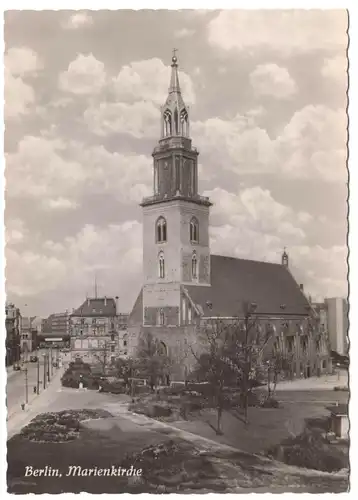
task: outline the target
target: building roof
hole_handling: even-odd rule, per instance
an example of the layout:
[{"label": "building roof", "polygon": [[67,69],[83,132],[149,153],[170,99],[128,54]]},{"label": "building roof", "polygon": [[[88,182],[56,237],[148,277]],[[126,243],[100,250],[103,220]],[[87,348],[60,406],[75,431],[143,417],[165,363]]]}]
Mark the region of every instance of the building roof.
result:
[{"label": "building roof", "polygon": [[84,317],[93,316],[105,316],[112,317],[116,315],[116,304],[115,299],[111,298],[107,298],[89,298],[84,301],[83,304],[72,313],[71,316],[80,316]]},{"label": "building roof", "polygon": [[194,303],[200,306],[203,316],[214,317],[236,317],[244,314],[244,301],[257,304],[256,313],[261,314],[280,315],[307,315],[310,309],[309,303],[299,286],[287,268],[281,264],[242,259],[216,255],[211,255],[211,287],[207,287],[191,285],[185,287]]},{"label": "building roof", "polygon": [[[196,305],[202,316],[207,317],[237,317],[244,314],[243,306],[245,301],[249,303],[253,302],[257,304],[256,313],[283,316],[307,316],[310,310],[310,305],[308,301],[290,272],[285,266],[279,264],[235,258],[216,255],[211,255],[210,259],[211,267],[211,286],[184,285],[191,299]],[[131,313],[129,324],[141,324],[143,316],[142,307],[142,290],[138,296]]]},{"label": "building roof", "polygon": [[347,416],[348,414],[348,404],[339,404],[335,406],[327,407],[327,408],[331,413],[337,416]]}]

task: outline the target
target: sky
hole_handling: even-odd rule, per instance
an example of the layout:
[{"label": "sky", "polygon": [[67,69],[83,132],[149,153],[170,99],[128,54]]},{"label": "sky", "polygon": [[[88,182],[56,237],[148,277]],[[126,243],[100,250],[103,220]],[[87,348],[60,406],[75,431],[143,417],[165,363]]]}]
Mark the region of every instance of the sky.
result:
[{"label": "sky", "polygon": [[214,203],[211,212],[210,242],[212,253],[280,263],[284,246],[288,250],[291,272],[314,299],[347,295],[347,170],[346,166],[347,17],[345,10],[229,11],[135,11],[6,11],[5,16],[5,160],[6,285],[7,299],[17,304],[25,315],[45,315],[78,307],[88,294],[93,297],[96,274],[99,295],[118,296],[120,310],[130,312],[142,282],[142,216],[139,202],[153,191],[152,154],[160,133],[160,106],[165,102],[169,84],[172,49],[177,48],[183,98],[190,107],[192,145],[199,149],[199,191]]}]

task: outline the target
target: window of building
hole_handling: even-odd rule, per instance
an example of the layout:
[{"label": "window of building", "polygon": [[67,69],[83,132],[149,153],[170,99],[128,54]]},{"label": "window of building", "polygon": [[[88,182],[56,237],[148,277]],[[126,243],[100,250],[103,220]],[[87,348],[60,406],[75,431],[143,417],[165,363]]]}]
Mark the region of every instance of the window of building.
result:
[{"label": "window of building", "polygon": [[164,278],[165,276],[165,266],[164,253],[162,252],[160,252],[158,258],[158,272],[159,278]]},{"label": "window of building", "polygon": [[111,352],[114,352],[115,350],[115,346],[112,345],[111,348]]},{"label": "window of building", "polygon": [[193,252],[192,259],[192,279],[197,279],[197,257],[196,252]]},{"label": "window of building", "polygon": [[114,334],[111,334],[111,341],[114,341],[115,339],[115,338]]},{"label": "window of building", "polygon": [[81,318],[80,324],[81,323],[83,325],[85,321],[84,318]]},{"label": "window of building", "polygon": [[96,318],[93,318],[92,321],[92,325],[95,325],[96,323]]},{"label": "window of building", "polygon": [[167,241],[167,225],[166,221],[164,217],[161,217],[157,220],[156,225],[156,242],[158,243],[162,243]]},{"label": "window of building", "polygon": [[124,355],[127,355],[127,351],[124,351]]},{"label": "window of building", "polygon": [[188,323],[191,324],[192,320],[192,308],[190,303],[188,306]]},{"label": "window of building", "polygon": [[193,217],[190,222],[190,241],[193,243],[198,243],[199,241],[199,225],[197,219],[194,217]]},{"label": "window of building", "polygon": [[185,325],[187,319],[186,314],[186,300],[183,296],[182,303],[182,321]]},{"label": "window of building", "polygon": [[159,311],[158,317],[159,321],[158,322],[160,326],[166,325],[165,324],[165,316],[164,311],[165,310],[161,309]]},{"label": "window of building", "polygon": [[172,135],[172,116],[170,110],[166,110],[164,113],[164,137]]}]

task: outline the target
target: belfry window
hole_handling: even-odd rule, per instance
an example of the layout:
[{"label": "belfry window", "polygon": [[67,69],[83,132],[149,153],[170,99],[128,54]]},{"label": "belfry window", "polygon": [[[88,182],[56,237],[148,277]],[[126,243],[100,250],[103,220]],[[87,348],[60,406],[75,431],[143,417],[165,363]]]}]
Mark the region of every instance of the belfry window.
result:
[{"label": "belfry window", "polygon": [[156,242],[158,243],[162,243],[167,241],[167,225],[166,220],[162,217],[161,217],[157,220],[156,225]]},{"label": "belfry window", "polygon": [[165,324],[165,317],[164,310],[162,309],[159,310],[158,319],[158,323],[160,326],[164,326]]},{"label": "belfry window", "polygon": [[165,137],[173,135],[172,134],[172,116],[170,111],[168,110],[167,109],[164,113],[163,118],[164,116],[164,135]]},{"label": "belfry window", "polygon": [[192,279],[197,279],[197,257],[196,252],[193,252],[192,259]]},{"label": "belfry window", "polygon": [[199,226],[198,222],[196,218],[192,218],[190,224],[190,241],[193,243],[198,243],[199,241]]},{"label": "belfry window", "polygon": [[158,258],[158,272],[159,278],[164,278],[165,276],[165,266],[164,253],[162,252],[160,252]]}]

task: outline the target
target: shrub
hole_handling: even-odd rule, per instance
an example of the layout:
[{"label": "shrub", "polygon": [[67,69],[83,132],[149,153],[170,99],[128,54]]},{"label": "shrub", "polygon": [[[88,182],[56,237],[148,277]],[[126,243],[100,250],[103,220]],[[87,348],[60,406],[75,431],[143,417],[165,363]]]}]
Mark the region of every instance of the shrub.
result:
[{"label": "shrub", "polygon": [[329,472],[335,472],[348,466],[348,459],[344,452],[337,447],[328,444],[325,440],[320,431],[310,430],[306,429],[303,433],[296,437],[287,439],[281,444],[269,450],[268,454],[274,458],[290,465]]},{"label": "shrub", "polygon": [[267,398],[265,398],[260,404],[261,407],[264,408],[276,408],[274,409],[280,408],[280,404],[279,403],[275,398],[271,397]]}]

